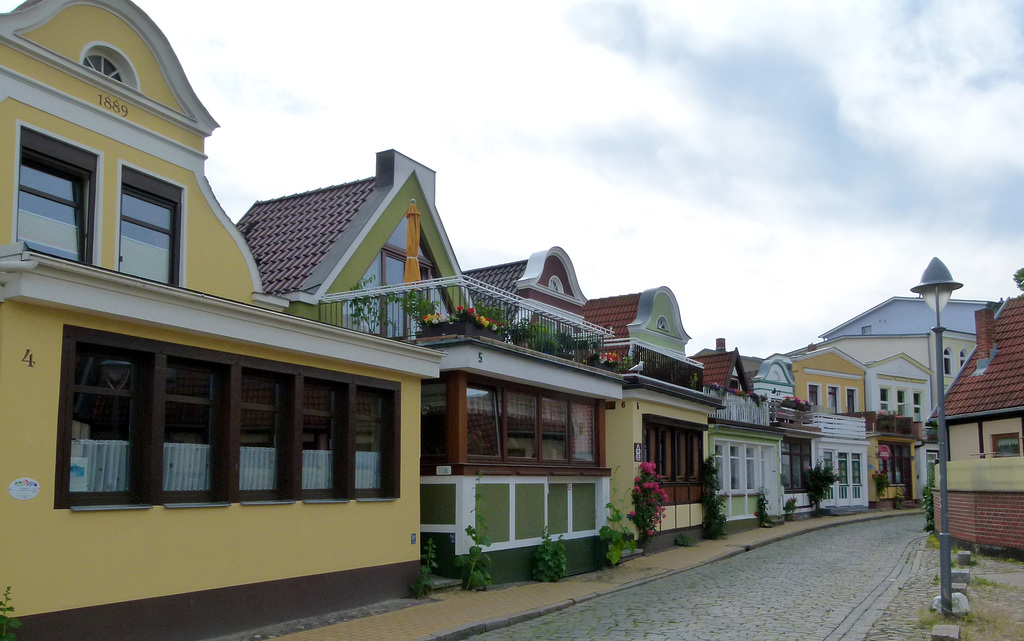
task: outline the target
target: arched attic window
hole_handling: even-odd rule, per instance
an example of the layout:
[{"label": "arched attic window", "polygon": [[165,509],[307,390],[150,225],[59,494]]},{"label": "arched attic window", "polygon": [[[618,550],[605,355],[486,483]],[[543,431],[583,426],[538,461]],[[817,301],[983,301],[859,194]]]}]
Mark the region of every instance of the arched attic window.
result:
[{"label": "arched attic window", "polygon": [[945,375],[951,375],[952,361],[952,355],[950,349],[948,348],[944,348],[943,355],[943,370]]},{"label": "arched attic window", "polygon": [[131,64],[123,54],[108,45],[96,44],[88,47],[82,57],[82,65],[91,69],[111,79],[136,89],[138,89],[137,77]]},{"label": "arched attic window", "polygon": [[562,284],[560,280],[557,276],[551,276],[548,283],[548,288],[559,293],[564,293],[564,289]]},{"label": "arched attic window", "polygon": [[656,325],[657,329],[663,331],[668,332],[670,329],[668,319],[664,316],[660,316],[657,320]]},{"label": "arched attic window", "polygon": [[959,368],[957,369],[962,369],[966,363],[967,359],[967,354],[965,349],[961,349],[959,353]]}]

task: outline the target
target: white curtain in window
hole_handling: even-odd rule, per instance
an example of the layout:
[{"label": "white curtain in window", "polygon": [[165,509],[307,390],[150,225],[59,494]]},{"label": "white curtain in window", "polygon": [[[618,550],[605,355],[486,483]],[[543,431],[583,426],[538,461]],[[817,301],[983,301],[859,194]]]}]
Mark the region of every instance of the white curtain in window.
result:
[{"label": "white curtain in window", "polygon": [[70,481],[70,492],[109,492],[126,491],[129,487],[129,442],[124,440],[107,440],[77,439],[72,441]]},{"label": "white curtain in window", "polygon": [[239,490],[269,490],[276,489],[276,449],[268,447],[241,446],[240,453]]}]

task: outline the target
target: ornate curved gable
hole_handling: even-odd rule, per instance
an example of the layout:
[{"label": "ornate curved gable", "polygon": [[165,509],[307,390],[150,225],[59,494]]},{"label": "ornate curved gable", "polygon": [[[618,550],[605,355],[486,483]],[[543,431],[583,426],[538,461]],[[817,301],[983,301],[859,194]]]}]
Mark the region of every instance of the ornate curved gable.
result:
[{"label": "ornate curved gable", "polygon": [[560,308],[580,313],[587,300],[581,291],[573,264],[567,253],[561,248],[556,246],[549,249],[533,253],[527,261],[522,275],[516,282],[516,292],[521,296],[547,303]]},{"label": "ornate curved gable", "polygon": [[636,319],[627,326],[631,338],[642,340],[658,346],[685,353],[685,346],[691,338],[684,329],[677,299],[670,288],[664,286],[643,291],[639,296]]},{"label": "ornate curved gable", "polygon": [[[133,3],[126,0],[40,0],[25,3],[4,17],[0,25],[0,38],[6,44],[88,83],[99,83],[113,94],[129,97],[158,116],[169,119],[203,137],[208,136],[219,126],[195,94],[168,40],[152,20]],[[121,79],[115,79],[100,65],[98,70],[86,59],[91,56],[103,56],[120,69]]]}]

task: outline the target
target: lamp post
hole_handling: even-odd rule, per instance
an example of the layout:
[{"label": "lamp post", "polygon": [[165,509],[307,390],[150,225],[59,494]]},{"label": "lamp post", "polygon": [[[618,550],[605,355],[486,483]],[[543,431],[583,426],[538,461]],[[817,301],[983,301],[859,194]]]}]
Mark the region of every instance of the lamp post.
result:
[{"label": "lamp post", "polygon": [[939,546],[940,552],[940,602],[943,615],[948,616],[952,614],[951,574],[951,545],[948,522],[947,469],[949,438],[945,417],[943,350],[943,340],[942,335],[945,329],[941,324],[941,312],[950,299],[952,292],[962,287],[961,283],[954,281],[948,269],[936,256],[928,265],[922,276],[920,284],[910,289],[913,293],[920,294],[930,308],[935,311],[935,326],[931,329],[935,334],[935,361],[939,450],[940,500]]}]

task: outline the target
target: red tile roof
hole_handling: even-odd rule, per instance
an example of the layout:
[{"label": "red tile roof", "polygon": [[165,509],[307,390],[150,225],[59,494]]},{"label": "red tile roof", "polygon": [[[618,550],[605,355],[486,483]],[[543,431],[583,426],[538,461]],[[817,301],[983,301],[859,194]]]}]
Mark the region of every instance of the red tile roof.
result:
[{"label": "red tile roof", "polygon": [[[704,365],[703,380],[705,385],[715,384],[724,388],[730,387],[730,383],[738,355],[735,350],[731,351],[716,352],[692,357]],[[740,386],[746,386],[744,381]]]},{"label": "red tile roof", "polygon": [[237,224],[256,260],[265,291],[270,295],[301,290],[305,282],[352,220],[354,216],[374,190],[375,178],[370,178],[266,201],[256,202]]},{"label": "red tile roof", "polygon": [[513,262],[464,271],[464,275],[485,282],[505,291],[513,293],[517,293],[516,282],[523,276],[528,260],[522,260]]},{"label": "red tile roof", "polygon": [[638,306],[641,294],[637,293],[597,299],[591,299],[584,305],[583,314],[586,321],[593,323],[602,327],[611,328],[617,338],[626,338],[630,337],[626,326],[636,320],[638,313]]},{"label": "red tile roof", "polygon": [[1008,300],[995,320],[993,337],[997,350],[982,374],[974,375],[977,368],[977,350],[968,362],[946,396],[946,416],[951,417],[959,415],[989,412],[1024,406],[1024,296]]}]

